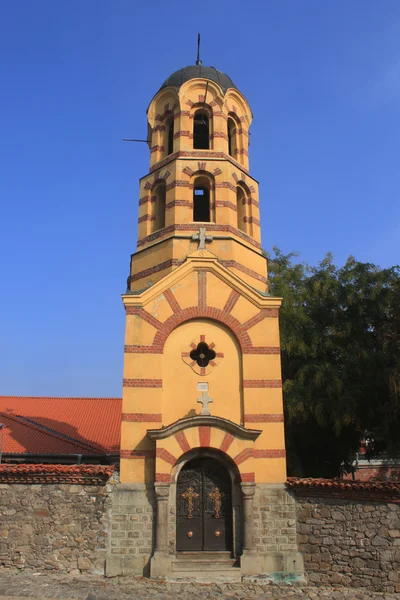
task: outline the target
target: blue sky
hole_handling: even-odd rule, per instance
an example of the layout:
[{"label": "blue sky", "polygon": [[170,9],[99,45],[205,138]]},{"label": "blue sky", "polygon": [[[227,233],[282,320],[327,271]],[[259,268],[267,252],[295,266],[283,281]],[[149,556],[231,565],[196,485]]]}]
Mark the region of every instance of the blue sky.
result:
[{"label": "blue sky", "polygon": [[121,392],[124,326],[124,313],[120,297],[125,290],[130,254],[135,250],[139,177],[148,171],[149,157],[146,145],[122,143],[122,137],[146,137],[146,108],[154,93],[171,72],[195,61],[197,31],[202,33],[202,62],[227,72],[247,98],[255,115],[251,132],[250,165],[253,176],[260,181],[263,245],[268,251],[276,244],[285,252],[296,250],[302,259],[314,264],[329,250],[340,265],[350,253],[358,259],[388,266],[398,263],[400,241],[400,3],[396,0],[361,0],[326,2],[320,0],[228,1],[203,1],[191,16],[191,5],[177,1],[144,3],[133,0],[36,0],[0,2],[1,133],[0,222],[0,395],[119,396]]}]

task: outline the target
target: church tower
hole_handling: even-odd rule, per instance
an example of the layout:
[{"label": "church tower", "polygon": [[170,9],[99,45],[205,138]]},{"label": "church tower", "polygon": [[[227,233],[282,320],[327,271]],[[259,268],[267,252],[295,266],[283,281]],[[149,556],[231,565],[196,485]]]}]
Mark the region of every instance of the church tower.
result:
[{"label": "church tower", "polygon": [[248,147],[252,114],[246,99],[227,75],[198,61],[195,66],[184,67],[167,78],[150,103],[147,113],[150,156],[150,170],[140,181],[137,251],[132,255],[127,292],[122,296],[126,315],[119,499],[112,513],[127,516],[132,511],[130,550],[118,552],[119,540],[108,562],[108,573],[148,573],[157,576],[194,572],[200,559],[229,572],[232,577],[265,572],[301,572],[301,558],[297,552],[293,502],[285,490],[286,472],[278,314],[281,300],[268,294],[267,263],[261,247],[258,183],[250,174]]}]

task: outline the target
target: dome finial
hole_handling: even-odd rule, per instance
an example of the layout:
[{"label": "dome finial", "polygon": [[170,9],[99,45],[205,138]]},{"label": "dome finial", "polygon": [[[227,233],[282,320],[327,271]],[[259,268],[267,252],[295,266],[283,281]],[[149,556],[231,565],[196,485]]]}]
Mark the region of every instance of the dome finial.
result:
[{"label": "dome finial", "polygon": [[197,56],[196,65],[202,65],[202,61],[200,59],[200,33],[198,33],[198,37],[197,46],[198,46],[197,51]]}]

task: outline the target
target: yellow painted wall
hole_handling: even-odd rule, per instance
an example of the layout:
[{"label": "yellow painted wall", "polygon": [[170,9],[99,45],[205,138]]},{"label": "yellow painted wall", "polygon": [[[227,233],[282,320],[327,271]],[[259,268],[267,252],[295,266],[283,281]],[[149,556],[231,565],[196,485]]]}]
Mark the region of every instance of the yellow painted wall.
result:
[{"label": "yellow painted wall", "polygon": [[[200,412],[201,406],[195,401],[202,395],[197,389],[198,382],[207,382],[209,386],[209,394],[213,399],[213,403],[209,405],[211,414],[228,418],[237,423],[241,422],[241,359],[239,345],[230,331],[223,326],[212,321],[195,319],[181,325],[171,333],[164,347],[163,366],[163,389],[162,408],[163,420],[168,423]],[[181,353],[189,351],[191,342],[198,344],[203,333],[207,343],[214,342],[216,346],[214,350],[225,354],[219,365],[214,368],[208,376],[201,376],[195,373],[181,358]]]}]

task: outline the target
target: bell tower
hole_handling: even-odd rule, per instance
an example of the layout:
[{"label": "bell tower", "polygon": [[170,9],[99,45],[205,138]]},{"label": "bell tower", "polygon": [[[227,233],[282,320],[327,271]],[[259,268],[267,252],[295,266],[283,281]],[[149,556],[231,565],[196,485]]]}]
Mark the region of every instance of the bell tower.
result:
[{"label": "bell tower", "polygon": [[[193,569],[199,553],[218,552],[231,576],[278,571],[301,572],[302,558],[297,552],[294,503],[285,490],[286,472],[278,314],[282,299],[268,295],[267,263],[261,247],[258,184],[249,171],[249,129],[253,117],[247,101],[226,73],[198,63],[184,68],[168,77],[151,101],[147,113],[150,156],[149,171],[140,181],[137,251],[132,255],[127,290],[123,296],[126,318],[120,464],[120,481],[114,507],[116,536],[107,565],[108,574],[144,574],[181,576]],[[124,535],[123,523],[131,523]]]},{"label": "bell tower", "polygon": [[263,292],[267,291],[266,262],[261,249],[258,189],[258,182],[249,174],[249,129],[252,119],[251,110],[246,100],[228,76],[212,67],[198,65],[185,68],[171,75],[153,98],[147,111],[150,154],[150,170],[140,181],[140,190],[137,251],[132,257],[128,291],[136,292],[147,288],[182,264],[190,253],[199,246],[193,237],[202,226],[207,233],[206,247],[218,258],[220,263],[252,286]]}]

